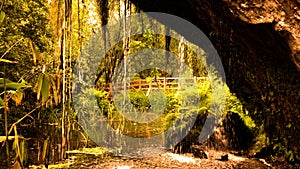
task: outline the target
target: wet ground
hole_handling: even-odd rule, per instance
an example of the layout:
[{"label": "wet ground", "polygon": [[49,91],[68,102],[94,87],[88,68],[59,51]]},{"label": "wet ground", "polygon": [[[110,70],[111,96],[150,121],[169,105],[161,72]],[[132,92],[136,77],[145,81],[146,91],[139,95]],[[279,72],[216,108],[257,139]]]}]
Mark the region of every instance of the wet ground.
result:
[{"label": "wet ground", "polygon": [[[238,156],[228,152],[219,151],[211,150],[206,151],[209,159],[202,159],[193,157],[192,154],[186,154],[180,155],[169,152],[165,152],[155,156],[139,158],[135,157],[126,157],[122,156],[116,157],[85,157],[84,158],[80,157],[73,158],[69,163],[69,168],[80,168],[89,169],[93,168],[102,169],[171,169],[200,169],[198,168],[213,169],[225,168],[232,169],[259,169],[278,168],[278,167],[273,167],[264,160],[263,159],[249,158],[242,156]],[[221,157],[227,154],[229,159],[222,162]],[[282,168],[286,167],[279,167]]]}]

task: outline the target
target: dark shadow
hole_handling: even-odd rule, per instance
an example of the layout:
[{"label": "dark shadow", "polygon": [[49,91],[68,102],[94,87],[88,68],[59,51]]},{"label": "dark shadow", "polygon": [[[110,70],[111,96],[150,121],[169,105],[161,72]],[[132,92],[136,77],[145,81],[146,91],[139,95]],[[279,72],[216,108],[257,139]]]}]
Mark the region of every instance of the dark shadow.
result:
[{"label": "dark shadow", "polygon": [[[292,53],[289,44],[291,36],[288,32],[279,32],[274,29],[274,23],[251,24],[241,20],[230,11],[230,7],[223,1],[199,0],[131,0],[131,2],[138,6],[142,11],[149,12],[160,12],[172,14],[188,20],[204,32],[209,38],[217,50],[222,61],[226,76],[226,82],[230,88],[231,92],[236,93],[243,105],[244,109],[248,110],[251,117],[255,122],[257,126],[263,126],[271,145],[273,145],[279,142],[288,148],[297,151],[299,150],[300,130],[299,118],[300,102],[300,96],[298,92],[300,87],[300,74],[292,60]],[[183,30],[180,28],[178,33],[182,35],[191,42],[201,46],[198,37],[188,30]],[[167,21],[163,22],[161,18],[155,18],[159,21],[177,31],[177,27],[172,27],[172,23]]]}]

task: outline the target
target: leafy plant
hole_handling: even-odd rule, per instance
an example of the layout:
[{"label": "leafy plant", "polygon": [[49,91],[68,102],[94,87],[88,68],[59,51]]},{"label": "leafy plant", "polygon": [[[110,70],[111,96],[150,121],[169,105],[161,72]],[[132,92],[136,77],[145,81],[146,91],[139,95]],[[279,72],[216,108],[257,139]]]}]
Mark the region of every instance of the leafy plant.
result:
[{"label": "leafy plant", "polygon": [[149,99],[143,91],[139,90],[134,90],[136,91],[131,91],[129,92],[129,96],[131,104],[133,104],[136,109],[140,111],[145,111],[150,108],[150,103]]},{"label": "leafy plant", "polygon": [[20,135],[18,135],[17,128],[15,125],[14,130],[15,134],[14,141],[13,145],[12,150],[15,150],[15,155],[16,153],[15,160],[16,162],[19,159],[21,166],[24,167],[24,166],[27,162],[28,156],[28,152],[27,152],[28,150],[27,143],[24,137]]},{"label": "leafy plant", "polygon": [[38,78],[36,83],[35,88],[34,88],[37,94],[37,100],[39,100],[41,99],[42,104],[46,104],[49,100],[51,105],[52,103],[52,99],[56,105],[59,103],[60,99],[59,95],[58,90],[60,83],[60,79],[58,78],[54,78],[53,75],[52,75],[48,73],[41,73]]},{"label": "leafy plant", "polygon": [[5,18],[5,12],[1,11],[0,12],[0,27]]}]

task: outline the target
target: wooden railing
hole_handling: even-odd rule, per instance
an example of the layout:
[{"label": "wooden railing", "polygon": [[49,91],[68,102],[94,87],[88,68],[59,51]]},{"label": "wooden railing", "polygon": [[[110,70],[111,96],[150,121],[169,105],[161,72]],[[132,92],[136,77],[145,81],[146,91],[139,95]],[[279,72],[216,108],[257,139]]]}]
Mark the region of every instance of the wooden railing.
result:
[{"label": "wooden railing", "polygon": [[168,77],[165,77],[161,78],[153,78],[152,80],[140,79],[129,81],[126,84],[122,83],[118,83],[100,84],[95,87],[99,90],[104,90],[110,93],[113,91],[115,92],[122,91],[125,89],[123,88],[134,90],[140,90],[147,91],[147,95],[149,95],[153,89],[160,89],[165,91],[170,90],[176,90],[180,89],[180,80],[184,80],[184,84],[187,85],[192,85],[198,83],[207,79],[209,77],[200,77],[188,78]]}]

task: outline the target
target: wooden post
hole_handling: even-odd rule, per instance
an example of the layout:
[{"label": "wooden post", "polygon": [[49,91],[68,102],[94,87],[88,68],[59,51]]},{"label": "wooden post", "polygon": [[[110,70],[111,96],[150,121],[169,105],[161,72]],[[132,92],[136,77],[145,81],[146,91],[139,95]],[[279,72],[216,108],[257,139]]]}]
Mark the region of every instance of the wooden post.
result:
[{"label": "wooden post", "polygon": [[163,84],[164,82],[164,92],[166,92],[166,78],[165,76],[163,80],[164,80]]},{"label": "wooden post", "polygon": [[148,91],[147,90],[146,96],[149,96],[151,92],[152,88],[152,81],[150,81]]},{"label": "wooden post", "polygon": [[142,79],[139,79],[139,90],[143,89],[142,88]]}]

